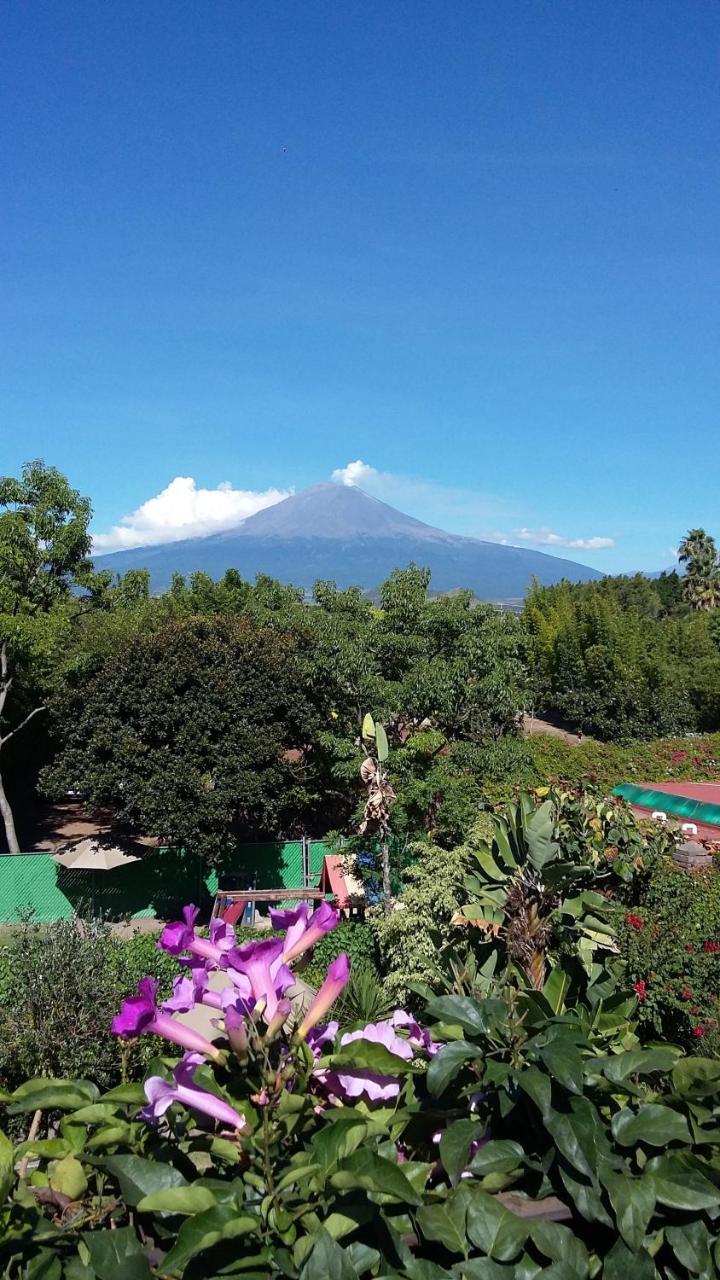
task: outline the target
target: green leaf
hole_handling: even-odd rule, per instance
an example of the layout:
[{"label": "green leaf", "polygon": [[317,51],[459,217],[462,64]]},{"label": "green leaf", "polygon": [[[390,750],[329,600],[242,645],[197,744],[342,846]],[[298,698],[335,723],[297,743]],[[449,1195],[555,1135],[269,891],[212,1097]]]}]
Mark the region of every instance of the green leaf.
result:
[{"label": "green leaf", "polygon": [[375,736],[377,755],[378,761],[382,763],[387,760],[389,753],[389,749],[387,737],[385,729],[382,724],[378,723],[375,726]]},{"label": "green leaf", "polygon": [[100,1094],[96,1085],[89,1081],[58,1080],[46,1078],[37,1078],[25,1082],[12,1093],[13,1102],[7,1106],[8,1113],[12,1115],[35,1110],[60,1110],[73,1111],[95,1101]]},{"label": "green leaf", "polygon": [[95,1280],[95,1272],[78,1258],[73,1258],[65,1262],[63,1274],[64,1280]]},{"label": "green leaf", "polygon": [[147,1100],[142,1084],[127,1083],[118,1086],[103,1094],[100,1099],[101,1104],[109,1103],[122,1104],[139,1107],[145,1104]]},{"label": "green leaf", "polygon": [[145,1196],[138,1202],[137,1208],[139,1212],[155,1212],[185,1215],[198,1214],[214,1207],[217,1203],[215,1195],[206,1187],[190,1184],[192,1185],[168,1187]]},{"label": "green leaf", "polygon": [[655,1187],[652,1175],[646,1174],[637,1179],[621,1173],[601,1168],[600,1179],[607,1191],[615,1215],[618,1231],[630,1249],[637,1251],[642,1246],[656,1203]]},{"label": "green leaf", "polygon": [[664,1073],[673,1069],[679,1051],[672,1046],[626,1051],[600,1060],[591,1064],[595,1066],[600,1065],[603,1073],[608,1080],[615,1084],[622,1084],[631,1076],[660,1072]]},{"label": "green leaf", "polygon": [[700,1162],[682,1154],[673,1153],[655,1157],[648,1161],[646,1171],[652,1174],[658,1202],[671,1208],[690,1211],[706,1209],[717,1209],[718,1201],[718,1190],[708,1177],[704,1175]]},{"label": "green leaf", "polygon": [[553,969],[544,985],[542,994],[549,1003],[554,1013],[559,1014],[564,1007],[566,995],[570,985],[570,975],[559,965]]},{"label": "green leaf", "polygon": [[368,1040],[358,1039],[344,1045],[336,1052],[322,1059],[321,1064],[335,1070],[357,1069],[369,1071],[376,1074],[393,1075],[403,1075],[422,1068],[415,1068],[412,1063],[393,1053],[382,1044]]},{"label": "green leaf", "polygon": [[583,1061],[578,1049],[565,1038],[558,1038],[540,1048],[539,1055],[550,1075],[560,1084],[571,1092],[577,1094],[583,1094]]},{"label": "green leaf", "polygon": [[133,1229],[129,1226],[116,1229],[108,1229],[84,1232],[81,1237],[89,1255],[90,1262],[99,1280],[142,1280],[149,1280],[151,1274],[146,1257]]},{"label": "green leaf", "polygon": [[359,1275],[363,1275],[377,1267],[381,1259],[379,1251],[360,1241],[354,1241],[345,1247],[345,1255],[349,1259]]},{"label": "green leaf", "polygon": [[712,1263],[710,1249],[712,1238],[705,1223],[699,1219],[682,1226],[670,1227],[665,1228],[666,1240],[677,1260],[693,1274],[712,1275]]},{"label": "green leaf", "polygon": [[497,999],[488,999],[480,1002],[464,996],[442,996],[431,1000],[427,1007],[427,1016],[434,1021],[460,1025],[466,1033],[483,1036],[493,1029],[494,1025],[506,1018],[506,1009],[504,1003]]},{"label": "green leaf", "polygon": [[71,1123],[96,1124],[117,1119],[118,1111],[117,1105],[101,1102],[97,1102],[81,1108],[67,1117]]},{"label": "green leaf", "polygon": [[468,1167],[471,1143],[475,1140],[482,1138],[484,1131],[484,1127],[472,1119],[462,1119],[452,1123],[442,1134],[439,1145],[440,1157],[444,1168],[451,1179],[455,1178]]},{"label": "green leaf", "polygon": [[314,1158],[326,1173],[342,1159],[350,1155],[361,1145],[368,1131],[368,1124],[359,1116],[357,1119],[339,1120],[318,1131],[314,1136],[311,1144]]},{"label": "green leaf", "polygon": [[473,1158],[469,1167],[471,1172],[479,1176],[485,1176],[492,1173],[507,1173],[524,1163],[524,1153],[522,1147],[517,1143],[511,1140],[496,1139],[489,1141],[482,1146]]},{"label": "green leaf", "polygon": [[184,1176],[172,1165],[165,1161],[156,1161],[133,1155],[107,1156],[101,1160],[101,1166],[117,1179],[123,1196],[130,1206],[136,1207],[141,1199],[156,1192],[172,1187],[180,1187],[189,1185]]},{"label": "green leaf", "polygon": [[551,1082],[547,1075],[538,1068],[533,1066],[526,1069],[518,1076],[517,1082],[519,1086],[531,1099],[541,1112],[544,1121],[551,1112]]},{"label": "green leaf", "polygon": [[234,1239],[249,1234],[257,1228],[258,1220],[247,1213],[243,1213],[231,1204],[217,1206],[186,1220],[179,1230],[176,1243],[163,1261],[163,1272],[182,1271],[191,1258],[224,1240]]},{"label": "green leaf", "polygon": [[[590,1261],[586,1247],[571,1229],[556,1222],[538,1221],[533,1223],[530,1229],[533,1242],[541,1253],[555,1262],[566,1264],[572,1275],[580,1280],[585,1280],[589,1272]],[[543,1276],[548,1273],[543,1268]]]},{"label": "green leaf", "polygon": [[335,1280],[358,1280],[358,1273],[345,1250],[322,1228],[317,1235],[312,1251],[300,1273],[300,1280],[327,1280],[331,1277]]},{"label": "green leaf", "polygon": [[656,1280],[657,1274],[653,1260],[645,1249],[631,1252],[622,1241],[618,1239],[606,1257],[602,1273],[603,1280]]},{"label": "green leaf", "polygon": [[479,1052],[477,1047],[464,1041],[456,1041],[445,1045],[431,1060],[428,1069],[426,1079],[429,1092],[436,1097],[442,1094],[449,1084],[458,1073],[464,1063],[478,1057]]},{"label": "green leaf", "polygon": [[557,1148],[573,1168],[592,1181],[595,1175],[596,1153],[593,1130],[584,1115],[576,1113],[550,1112],[543,1120]]},{"label": "green leaf", "polygon": [[422,1206],[417,1212],[417,1224],[425,1239],[440,1242],[449,1252],[467,1257],[468,1247],[465,1227],[467,1208],[467,1197],[452,1193],[444,1202]]},{"label": "green leaf", "polygon": [[23,1274],[26,1280],[62,1280],[62,1266],[59,1258],[53,1250],[43,1249],[32,1258]]},{"label": "green leaf", "polygon": [[505,1208],[494,1198],[478,1188],[471,1188],[472,1193],[468,1200],[467,1219],[467,1233],[473,1243],[490,1257],[500,1261],[510,1261],[517,1257],[524,1245],[529,1233],[529,1227],[523,1220]]},{"label": "green leaf", "polygon": [[49,1184],[52,1189],[68,1196],[70,1200],[79,1200],[85,1192],[88,1184],[82,1164],[74,1156],[70,1155],[57,1162],[51,1169],[49,1173]]},{"label": "green leaf", "polygon": [[665,1146],[673,1141],[690,1143],[692,1139],[687,1121],[683,1115],[669,1107],[658,1104],[643,1104],[635,1112],[625,1107],[613,1116],[611,1126],[614,1138],[621,1146],[633,1146],[641,1142],[654,1146]]},{"label": "green leaf", "polygon": [[332,1185],[341,1190],[349,1190],[358,1187],[392,1197],[409,1205],[419,1205],[422,1199],[402,1172],[402,1168],[393,1161],[380,1156],[368,1149],[356,1151],[340,1163],[337,1170],[330,1179]]},{"label": "green leaf", "polygon": [[695,1057],[683,1057],[676,1064],[672,1073],[673,1084],[676,1091],[683,1096],[695,1098],[717,1093],[720,1089],[720,1060]]},{"label": "green leaf", "polygon": [[0,1208],[10,1194],[14,1179],[14,1156],[13,1145],[4,1133],[0,1130]]},{"label": "green leaf", "polygon": [[372,714],[368,713],[364,717],[362,727],[362,738],[373,739],[375,736],[375,726]]}]

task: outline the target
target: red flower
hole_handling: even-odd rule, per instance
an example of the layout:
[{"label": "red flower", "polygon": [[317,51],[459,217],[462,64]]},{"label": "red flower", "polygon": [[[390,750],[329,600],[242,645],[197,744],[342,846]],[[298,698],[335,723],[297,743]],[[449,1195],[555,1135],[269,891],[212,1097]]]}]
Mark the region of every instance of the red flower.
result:
[{"label": "red flower", "polygon": [[639,930],[644,927],[644,923],[641,917],[633,913],[628,913],[625,917],[625,923],[634,929]]},{"label": "red flower", "polygon": [[633,989],[637,996],[639,1002],[644,1002],[646,998],[646,983],[642,980],[640,980],[633,985]]},{"label": "red flower", "polygon": [[707,953],[715,953],[720,952],[720,942],[707,940],[708,941],[703,942],[703,951]]},{"label": "red flower", "polygon": [[697,1025],[692,1028],[692,1034],[697,1038],[702,1038],[705,1034],[705,1027]]},{"label": "red flower", "polygon": [[681,994],[683,1000],[689,1001],[693,999],[692,993],[689,989],[685,988]]}]

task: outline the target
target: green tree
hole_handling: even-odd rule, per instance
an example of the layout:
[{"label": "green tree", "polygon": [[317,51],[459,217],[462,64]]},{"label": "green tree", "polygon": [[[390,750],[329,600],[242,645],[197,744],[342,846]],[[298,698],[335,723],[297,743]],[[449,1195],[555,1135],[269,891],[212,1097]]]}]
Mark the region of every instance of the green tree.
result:
[{"label": "green tree", "polygon": [[679,561],[687,566],[684,587],[686,599],[694,609],[705,610],[713,610],[720,607],[720,564],[715,540],[702,529],[697,528],[689,531],[681,543],[678,552]]},{"label": "green tree", "polygon": [[[0,752],[46,707],[41,697],[28,706],[28,694],[38,694],[37,666],[48,659],[66,619],[62,611],[69,604],[74,587],[93,583],[92,566],[88,558],[90,540],[87,530],[92,507],[58,470],[38,460],[24,465],[20,478],[0,477]],[[20,852],[12,808],[8,799],[0,771],[0,805],[9,852]],[[10,691],[15,695],[16,714],[12,714]]]},{"label": "green tree", "polygon": [[119,652],[111,652],[92,673],[70,673],[51,705],[61,744],[57,760],[44,774],[45,785],[56,795],[71,786],[80,788],[92,807],[109,807],[118,828],[161,837],[171,844],[216,860],[239,839],[297,828],[307,807],[308,795],[302,760],[318,727],[308,698],[295,642],[247,617],[194,617],[165,621],[161,627],[133,635]]}]

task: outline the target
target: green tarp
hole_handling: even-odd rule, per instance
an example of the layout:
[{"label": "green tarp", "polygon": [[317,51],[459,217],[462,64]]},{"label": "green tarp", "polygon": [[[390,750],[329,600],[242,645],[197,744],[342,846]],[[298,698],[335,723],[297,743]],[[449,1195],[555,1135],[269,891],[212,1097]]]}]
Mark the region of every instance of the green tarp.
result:
[{"label": "green tarp", "polygon": [[654,811],[664,811],[667,815],[681,820],[712,825],[720,827],[720,805],[632,784],[621,784],[615,788],[613,794],[623,798],[630,804]]}]

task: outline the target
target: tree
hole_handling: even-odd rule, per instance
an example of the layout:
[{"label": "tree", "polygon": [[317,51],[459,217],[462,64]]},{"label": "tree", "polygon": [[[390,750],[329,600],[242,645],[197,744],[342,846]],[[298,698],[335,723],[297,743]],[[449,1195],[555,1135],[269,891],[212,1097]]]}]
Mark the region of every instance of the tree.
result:
[{"label": "tree", "polygon": [[716,544],[713,538],[702,529],[697,528],[689,531],[682,541],[678,550],[678,559],[686,565],[685,588],[686,598],[693,608],[701,610],[712,610],[720,607],[720,566]]},{"label": "tree", "polygon": [[[93,567],[87,557],[91,546],[87,530],[92,507],[57,469],[37,460],[24,465],[20,478],[0,477],[0,752],[36,716],[46,709],[42,701],[20,707],[19,719],[8,714],[10,694],[40,655],[48,653],[52,628],[47,621],[70,600],[75,585],[90,585]],[[0,805],[9,852],[20,853],[13,814],[0,771]]]},{"label": "tree", "polygon": [[71,785],[81,790],[92,808],[109,807],[117,830],[162,837],[167,843],[217,861],[238,840],[297,829],[307,805],[307,791],[301,759],[317,729],[313,709],[307,697],[295,640],[258,624],[252,617],[194,617],[165,621],[162,626],[133,635],[119,652],[112,653],[91,673],[69,674],[51,707],[62,745],[56,762],[44,772],[44,783],[51,792],[60,794]]}]

